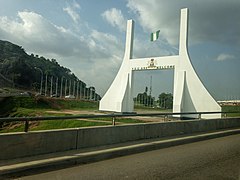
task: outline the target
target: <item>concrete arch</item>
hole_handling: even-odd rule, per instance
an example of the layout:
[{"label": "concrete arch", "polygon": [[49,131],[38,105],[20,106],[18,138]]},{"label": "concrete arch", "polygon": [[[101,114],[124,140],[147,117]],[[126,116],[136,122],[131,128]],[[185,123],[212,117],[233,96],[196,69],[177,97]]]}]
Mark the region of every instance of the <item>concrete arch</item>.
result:
[{"label": "concrete arch", "polygon": [[[132,71],[141,70],[171,69],[174,68],[174,73],[173,112],[221,112],[221,108],[204,86],[194,69],[189,58],[187,46],[188,40],[188,9],[186,8],[181,10],[180,30],[179,49],[179,55],[173,56],[155,57],[132,59],[133,36],[134,22],[133,20],[128,20],[127,25],[125,52],[124,59],[116,77],[106,93],[100,101],[99,110],[117,112],[133,112],[133,100],[132,93],[133,75]],[[221,118],[221,113],[217,114],[210,114],[202,115],[202,118]],[[186,115],[183,117],[189,117],[196,118],[196,115]]]}]

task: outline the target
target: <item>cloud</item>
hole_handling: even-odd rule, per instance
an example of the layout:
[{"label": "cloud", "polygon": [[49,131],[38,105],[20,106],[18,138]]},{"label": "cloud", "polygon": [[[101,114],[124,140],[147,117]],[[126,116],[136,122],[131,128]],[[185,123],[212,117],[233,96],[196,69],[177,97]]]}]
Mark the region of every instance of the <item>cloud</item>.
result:
[{"label": "cloud", "polygon": [[76,2],[74,1],[71,5],[67,5],[67,7],[62,9],[64,10],[62,11],[64,11],[71,17],[74,22],[75,23],[77,24],[80,19],[80,17],[77,11],[78,10],[80,9],[80,5]]},{"label": "cloud", "polygon": [[105,51],[108,55],[110,52],[114,54],[118,54],[118,55],[122,53],[122,48],[119,49],[119,47],[122,45],[119,45],[119,41],[116,37],[112,35],[107,33],[103,33],[96,30],[93,30],[91,34],[92,41],[93,40],[99,44],[99,49],[100,47],[101,51]]},{"label": "cloud", "polygon": [[117,27],[120,31],[124,31],[126,27],[126,21],[123,16],[121,10],[114,8],[107,10],[106,11],[102,13],[102,17],[109,23],[114,27]]},{"label": "cloud", "polygon": [[74,8],[79,9],[82,7],[74,0],[72,4]]},{"label": "cloud", "polygon": [[140,23],[143,29],[147,32],[153,32],[160,28],[161,29],[161,33],[167,40],[170,44],[174,45],[178,44],[179,35],[179,31],[180,9],[187,7],[189,8],[189,39],[191,43],[214,42],[220,43],[224,43],[236,45],[240,45],[240,38],[239,34],[240,30],[240,24],[238,18],[240,15],[239,6],[240,8],[240,1],[236,0],[227,1],[223,0],[214,0],[210,1],[206,0],[198,1],[181,0],[183,1],[175,0],[170,1],[160,0],[128,0],[127,6],[131,12],[133,12]]},{"label": "cloud", "polygon": [[[178,52],[171,46],[178,46],[180,10],[183,7],[188,7],[190,11],[189,18],[189,37],[190,43],[196,43],[211,42],[229,45],[229,47],[240,45],[240,21],[237,20],[240,15],[239,7],[240,0],[232,0],[227,2],[224,0],[214,0],[210,1],[204,0],[200,2],[196,1],[182,0],[181,3],[177,0],[168,1],[160,0],[127,0],[127,11],[122,11],[116,8],[109,9],[102,13],[99,20],[102,21],[101,17],[112,26],[118,29],[117,36],[109,33],[108,29],[101,31],[91,28],[90,22],[86,22],[81,15],[81,6],[75,1],[68,1],[60,12],[65,16],[69,16],[72,18],[67,27],[61,26],[47,19],[44,15],[29,11],[22,11],[18,12],[18,17],[14,19],[7,17],[0,17],[0,37],[24,47],[28,53],[32,53],[41,55],[47,58],[56,58],[60,64],[69,68],[81,79],[90,84],[95,86],[101,94],[106,91],[111,82],[114,78],[121,63],[124,54],[126,18],[129,14],[136,22],[136,30],[134,36],[134,48],[133,55],[136,57],[144,57],[175,54]],[[162,30],[158,41],[151,43],[149,39],[150,32],[156,31],[158,29]],[[99,26],[101,29],[105,29],[101,22],[93,22],[95,27]],[[218,60],[228,59],[219,55]]]},{"label": "cloud", "polygon": [[216,59],[216,61],[222,61],[231,60],[235,58],[235,56],[228,54],[220,54]]},{"label": "cloud", "polygon": [[88,32],[80,34],[76,33],[71,30],[54,24],[35,12],[21,11],[23,12],[18,12],[18,19],[11,19],[7,17],[0,17],[0,35],[1,39],[5,39],[21,46],[29,53],[33,53],[48,58],[55,58],[62,65],[69,68],[81,79],[97,88],[98,92],[102,94],[106,90],[106,86],[108,86],[114,78],[111,74],[115,74],[121,63],[124,48],[123,43],[119,43],[119,40],[114,36],[108,33],[104,33],[93,29],[88,29]]},{"label": "cloud", "polygon": [[87,50],[87,46],[85,45],[86,41],[84,38],[77,35],[71,31],[60,26],[58,26],[50,22],[40,15],[34,12],[22,11],[24,12],[18,12],[19,21],[17,20],[12,20],[6,17],[0,17],[0,33],[1,37],[5,39],[19,44],[25,46],[23,47],[29,50],[29,51],[46,54],[48,53],[62,55],[60,56],[65,57],[77,52],[74,50],[77,45],[80,50],[81,51],[77,53],[85,52],[89,52]]}]

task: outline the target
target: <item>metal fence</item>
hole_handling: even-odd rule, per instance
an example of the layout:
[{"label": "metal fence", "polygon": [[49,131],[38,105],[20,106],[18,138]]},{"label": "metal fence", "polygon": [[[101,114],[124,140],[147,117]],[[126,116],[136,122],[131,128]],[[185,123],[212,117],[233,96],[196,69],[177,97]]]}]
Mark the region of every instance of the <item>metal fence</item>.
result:
[{"label": "metal fence", "polygon": [[222,117],[226,117],[226,114],[233,113],[240,113],[240,112],[191,112],[177,113],[173,113],[167,112],[169,113],[164,112],[166,113],[117,113],[98,115],[82,115],[62,116],[51,116],[31,117],[10,117],[0,118],[0,123],[17,122],[25,122],[24,132],[28,132],[29,128],[29,122],[32,121],[36,121],[55,120],[62,120],[81,119],[85,119],[104,118],[112,118],[112,125],[115,125],[116,118],[123,117],[141,117],[145,116],[151,117],[155,117],[160,116],[165,118],[163,119],[165,119],[171,116],[178,115],[182,116],[185,115],[197,115],[198,118],[196,119],[201,119],[202,114],[222,114]]}]

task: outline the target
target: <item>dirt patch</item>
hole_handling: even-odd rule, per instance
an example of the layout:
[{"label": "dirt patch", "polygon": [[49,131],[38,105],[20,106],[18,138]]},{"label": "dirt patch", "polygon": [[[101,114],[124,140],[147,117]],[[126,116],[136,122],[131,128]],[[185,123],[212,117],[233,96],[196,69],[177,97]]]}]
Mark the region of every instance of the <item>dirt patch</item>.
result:
[{"label": "dirt patch", "polygon": [[23,125],[25,123],[21,122],[12,122],[8,123],[4,123],[3,128],[5,129],[9,129],[9,130],[17,128]]},{"label": "dirt patch", "polygon": [[[20,127],[26,123],[24,122],[10,122],[12,123],[7,123],[3,125],[3,128],[9,130],[15,129]],[[29,124],[29,128],[33,128],[38,126],[40,122],[38,121],[30,121]]]},{"label": "dirt patch", "polygon": [[[166,122],[175,120],[177,120],[170,117],[156,116],[132,116],[128,117],[122,117],[124,118],[128,118],[140,120],[144,122]],[[93,111],[79,110],[62,110],[60,111],[45,111],[48,113],[62,114],[79,115],[101,115],[105,114],[105,113],[97,111]],[[159,111],[149,111],[145,110],[147,111],[136,112],[139,113],[159,113]],[[84,121],[93,121],[100,122],[100,120],[84,119]],[[110,122],[108,121],[101,121],[104,122]]]},{"label": "dirt patch", "polygon": [[87,114],[92,115],[100,115],[104,113],[102,113],[97,111],[93,111],[79,110],[64,110],[58,111],[52,110],[54,111],[46,111],[47,113],[60,114],[65,114],[78,115],[82,115],[80,114],[85,115]]}]

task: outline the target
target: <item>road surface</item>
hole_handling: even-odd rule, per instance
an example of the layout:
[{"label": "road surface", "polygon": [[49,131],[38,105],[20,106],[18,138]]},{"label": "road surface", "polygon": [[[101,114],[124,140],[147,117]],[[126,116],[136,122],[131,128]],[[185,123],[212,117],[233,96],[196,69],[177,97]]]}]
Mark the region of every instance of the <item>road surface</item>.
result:
[{"label": "road surface", "polygon": [[179,179],[210,180],[233,179],[240,180],[240,134],[238,135],[234,135],[188,144],[176,146],[168,148],[131,155],[99,162],[83,165],[73,167],[29,176],[21,177],[20,179],[28,180],[31,179],[37,180],[58,179],[58,180],[65,179],[75,179],[77,180],[82,179],[86,180],[91,179],[114,179],[145,179],[143,180],[152,179]]}]

